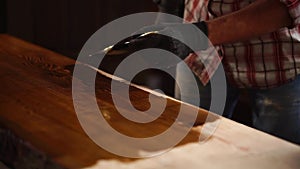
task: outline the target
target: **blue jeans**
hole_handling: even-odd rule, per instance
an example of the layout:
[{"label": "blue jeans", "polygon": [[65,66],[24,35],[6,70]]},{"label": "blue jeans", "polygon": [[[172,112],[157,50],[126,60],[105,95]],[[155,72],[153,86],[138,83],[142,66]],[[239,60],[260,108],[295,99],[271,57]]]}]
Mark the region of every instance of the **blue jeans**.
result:
[{"label": "blue jeans", "polygon": [[[289,83],[276,88],[260,90],[256,89],[242,89],[249,91],[250,99],[250,103],[252,107],[253,127],[257,129],[276,136],[295,143],[300,145],[300,75],[295,80]],[[183,96],[179,94],[178,88],[176,88],[175,93],[175,97],[179,99],[184,99],[188,102],[192,104],[195,99],[189,95],[189,92],[192,93],[195,91],[188,91],[189,89],[190,81],[184,70],[178,65],[177,71],[176,82],[181,84],[184,88],[186,94],[188,95]],[[239,98],[240,89],[235,88],[228,84],[227,85],[227,97],[223,117],[231,118],[237,102]],[[198,84],[200,95],[200,107],[207,109],[209,109],[211,100],[210,97],[211,90],[210,85],[204,86],[198,80]],[[241,111],[236,113],[242,113]]]},{"label": "blue jeans", "polygon": [[263,90],[249,90],[253,106],[252,114],[253,118],[253,126],[258,129],[298,144],[300,144],[300,75],[295,80],[289,83],[276,88]]}]

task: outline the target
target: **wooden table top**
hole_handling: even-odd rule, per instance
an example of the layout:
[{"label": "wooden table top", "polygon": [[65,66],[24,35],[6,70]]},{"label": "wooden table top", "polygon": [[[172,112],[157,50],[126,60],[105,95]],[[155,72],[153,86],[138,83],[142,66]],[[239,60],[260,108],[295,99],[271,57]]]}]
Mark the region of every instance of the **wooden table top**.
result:
[{"label": "wooden table top", "polygon": [[[33,147],[44,154],[56,164],[65,168],[181,168],[185,167],[192,168],[242,168],[300,168],[300,147],[269,135],[221,117],[217,117],[219,126],[210,139],[200,144],[199,137],[204,121],[210,113],[201,109],[197,109],[198,114],[195,125],[181,142],[168,152],[152,158],[136,159],[121,157],[106,151],[93,142],[82,129],[75,113],[72,97],[72,73],[75,61],[59,54],[2,33],[0,37],[0,91],[0,125],[11,131],[19,138],[29,143]],[[152,122],[145,124],[134,123],[121,116],[113,105],[110,92],[111,78],[98,73],[96,83],[96,92],[98,104],[102,113],[113,128],[122,133],[135,138],[143,138],[156,135],[164,131],[175,122],[181,102],[167,98],[167,107],[161,116]],[[146,110],[149,106],[148,98],[149,92],[133,86],[130,89],[130,98],[133,105],[141,110]],[[116,140],[112,140],[116,147],[122,148],[122,144]],[[177,127],[179,133],[185,126],[180,123]],[[195,109],[192,105],[189,109]],[[185,116],[189,116],[188,111]]]}]

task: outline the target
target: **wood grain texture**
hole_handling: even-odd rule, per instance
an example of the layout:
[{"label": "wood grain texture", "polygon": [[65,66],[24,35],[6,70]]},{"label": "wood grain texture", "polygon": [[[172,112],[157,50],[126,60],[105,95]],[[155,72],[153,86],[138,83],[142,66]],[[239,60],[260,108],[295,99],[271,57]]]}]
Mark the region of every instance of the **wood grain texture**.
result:
[{"label": "wood grain texture", "polygon": [[[92,165],[99,159],[117,159],[123,161],[134,160],[119,157],[103,150],[88,138],[82,129],[77,119],[73,106],[71,91],[72,69],[74,65],[75,61],[61,55],[7,35],[0,35],[0,76],[1,80],[0,93],[0,110],[1,108],[0,122],[3,126],[13,131],[18,137],[29,142],[35,147],[45,153],[52,159],[66,168],[80,168]],[[96,82],[96,92],[102,112],[109,114],[109,123],[117,130],[132,137],[147,137],[155,135],[164,131],[174,122],[179,103],[173,100],[168,99],[167,107],[173,107],[172,111],[167,109],[162,116],[153,122],[148,124],[140,124],[131,122],[122,117],[117,111],[113,105],[110,93],[110,81],[112,80],[98,74]],[[149,105],[148,100],[149,93],[133,87],[130,87],[130,96],[133,104],[140,109],[147,109]],[[179,145],[186,144],[193,141],[197,141],[199,133],[192,130]],[[197,124],[203,123],[208,113],[200,109]]]},{"label": "wood grain texture", "polygon": [[[158,157],[146,159],[133,159],[121,157],[108,152],[98,146],[88,137],[79,124],[73,105],[72,95],[72,73],[75,61],[61,55],[10,36],[1,34],[0,40],[0,125],[9,130],[22,140],[27,142],[57,164],[66,168],[150,168],[182,168],[186,167],[191,168],[237,168],[278,168],[295,169],[300,167],[300,147],[220,117],[208,121],[204,124],[221,123],[213,135],[202,144],[198,144],[200,133],[204,134],[203,124],[210,113],[204,110],[186,105],[185,117],[191,116],[190,111],[195,109],[199,112],[195,125],[181,142],[171,151]],[[143,138],[153,136],[163,132],[173,123],[178,123],[175,134],[180,132],[186,127],[185,120],[179,123],[175,120],[177,116],[180,102],[172,99],[167,99],[167,107],[161,116],[151,123],[141,124],[130,121],[120,115],[112,103],[110,84],[112,79],[102,74],[97,74],[96,85],[96,97],[102,114],[110,125],[116,130],[126,135],[138,138]],[[130,100],[123,99],[124,102],[131,102],[137,109],[146,110],[150,107],[148,99],[150,92],[131,86],[130,91]],[[113,142],[116,147],[123,149],[122,144],[107,135],[102,138]],[[158,101],[163,98],[154,96],[154,100]],[[86,66],[86,70],[93,71]],[[120,81],[118,85],[124,85]],[[146,115],[152,117],[151,113]],[[157,141],[157,145],[162,144]]]}]

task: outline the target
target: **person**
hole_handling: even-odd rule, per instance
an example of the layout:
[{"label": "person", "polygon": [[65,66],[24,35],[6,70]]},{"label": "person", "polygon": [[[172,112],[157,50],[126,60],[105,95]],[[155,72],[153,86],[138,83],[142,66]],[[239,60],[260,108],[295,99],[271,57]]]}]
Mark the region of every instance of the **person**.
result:
[{"label": "person", "polygon": [[[197,78],[200,95],[200,107],[209,109],[210,90],[209,81],[219,67],[220,63],[223,65],[227,81],[227,96],[223,115],[230,118],[236,104],[241,91],[249,91],[252,107],[253,127],[295,143],[300,144],[300,20],[300,0],[234,0],[230,1],[208,0],[155,0],[161,11],[177,15],[182,15],[186,23],[177,23],[175,18],[171,23],[161,23],[143,28],[136,32],[137,38],[130,39],[128,43],[119,45],[111,49],[116,50],[121,46],[132,52],[142,48],[151,48],[156,47],[171,51],[184,60]],[[195,101],[195,92],[190,85],[191,80],[187,70],[182,68],[184,64],[180,63],[177,67],[176,83],[180,84],[182,92],[175,91],[175,97],[199,106]],[[180,38],[185,42],[191,42],[189,47],[179,42],[176,38]],[[211,48],[217,49],[218,52],[208,53]],[[164,20],[165,18],[158,16],[158,20]],[[204,57],[207,64],[202,63]]]},{"label": "person", "polygon": [[[186,23],[197,23],[205,24],[207,30],[206,34],[211,42],[220,52],[219,59],[223,64],[228,84],[228,95],[224,112],[225,116],[230,117],[239,97],[240,92],[245,90],[249,92],[252,106],[253,127],[295,143],[300,145],[300,31],[300,0],[234,0],[230,1],[208,0],[178,0],[174,2],[166,0],[154,0],[160,6],[160,11],[169,13],[183,17]],[[213,76],[213,71],[203,76],[203,69],[198,69],[204,65],[196,58],[202,56],[191,53],[184,59],[193,71],[198,79],[200,92],[204,97],[204,102],[209,99],[210,90],[208,77]],[[189,80],[179,63],[177,70],[177,83],[182,83],[184,90],[189,90]],[[178,96],[179,91],[175,91],[176,97],[193,100],[189,95],[183,96]],[[170,26],[173,31],[184,24],[175,24]],[[211,64],[211,70],[217,69],[218,64]],[[203,103],[204,107],[209,106],[209,103]]]}]

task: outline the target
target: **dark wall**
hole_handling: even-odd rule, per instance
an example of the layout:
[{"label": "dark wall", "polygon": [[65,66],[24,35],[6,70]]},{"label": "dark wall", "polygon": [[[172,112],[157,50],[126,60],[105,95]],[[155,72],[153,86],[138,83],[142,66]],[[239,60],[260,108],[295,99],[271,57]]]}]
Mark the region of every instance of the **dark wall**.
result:
[{"label": "dark wall", "polygon": [[88,0],[84,1],[64,0],[7,0],[5,5],[5,0],[0,0],[1,6],[1,17],[6,17],[6,25],[1,24],[1,30],[13,35],[42,46],[66,55],[71,57],[75,57],[87,39],[97,30],[102,26],[107,23],[122,16],[138,12],[153,11],[157,11],[157,8],[151,0]]},{"label": "dark wall", "polygon": [[0,0],[0,33],[2,33],[6,32],[6,0]]}]

